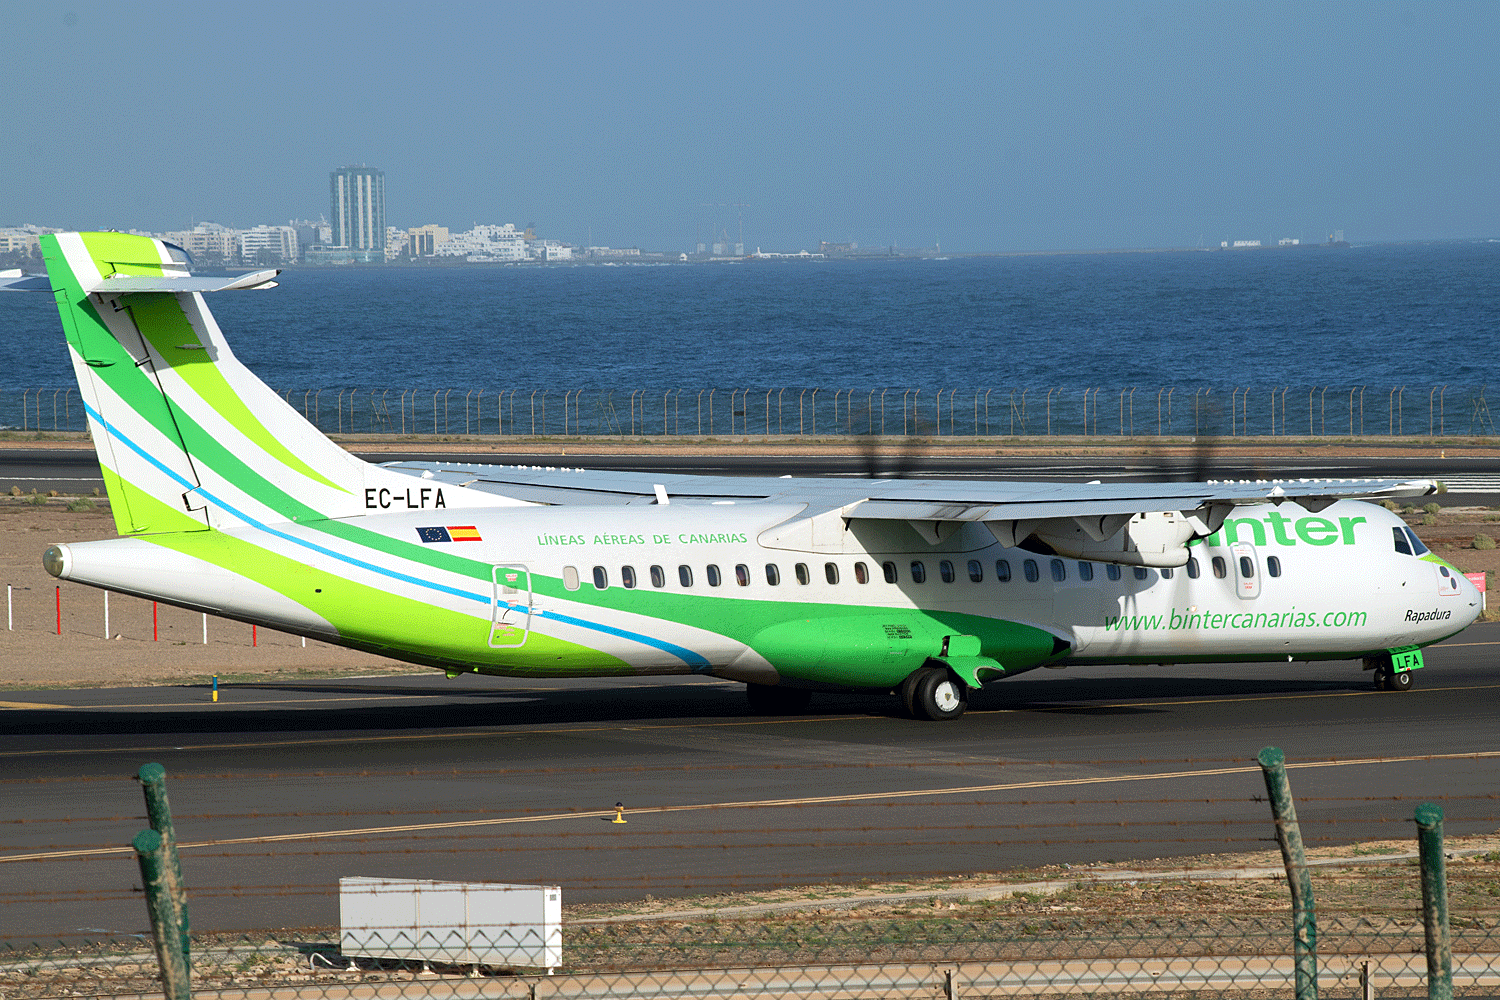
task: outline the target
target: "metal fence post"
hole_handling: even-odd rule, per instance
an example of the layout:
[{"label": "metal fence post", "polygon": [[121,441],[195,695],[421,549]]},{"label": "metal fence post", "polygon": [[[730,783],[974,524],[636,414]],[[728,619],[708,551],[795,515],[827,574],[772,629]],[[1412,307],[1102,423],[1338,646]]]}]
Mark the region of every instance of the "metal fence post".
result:
[{"label": "metal fence post", "polygon": [[158,763],[148,763],[138,770],[138,779],[141,783],[149,822],[152,830],[161,837],[163,855],[171,870],[172,880],[175,887],[173,896],[174,922],[180,929],[182,955],[185,962],[190,960],[190,922],[187,905],[185,883],[182,874],[175,836],[175,831],[165,784],[165,768]]},{"label": "metal fence post", "polygon": [[1453,996],[1451,947],[1444,853],[1443,809],[1434,803],[1423,803],[1416,808],[1415,815],[1418,831],[1428,984],[1428,996],[1434,1000],[1450,1000]]},{"label": "metal fence post", "polygon": [[137,853],[143,888],[147,897],[151,925],[166,1000],[190,1000],[191,992],[187,961],[181,946],[182,930],[174,920],[175,910],[176,881],[161,835],[154,830],[141,830],[131,842]]},{"label": "metal fence post", "polygon": [[1277,839],[1280,846],[1287,874],[1293,906],[1294,957],[1297,1000],[1317,1000],[1317,968],[1315,902],[1303,844],[1285,766],[1284,754],[1279,748],[1267,747],[1260,751],[1257,758],[1262,770],[1275,821]]}]

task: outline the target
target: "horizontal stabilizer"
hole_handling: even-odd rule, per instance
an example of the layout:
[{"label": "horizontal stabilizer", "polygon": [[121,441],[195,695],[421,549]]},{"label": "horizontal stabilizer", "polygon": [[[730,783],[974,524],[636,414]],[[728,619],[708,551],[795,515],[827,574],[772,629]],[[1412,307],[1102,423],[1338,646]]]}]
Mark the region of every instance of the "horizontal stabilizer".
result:
[{"label": "horizontal stabilizer", "polygon": [[[109,294],[166,293],[170,294],[214,292],[228,290],[260,290],[278,287],[274,279],[279,273],[279,269],[269,269],[236,276],[221,276],[217,277],[113,274],[83,289],[88,294]],[[50,291],[53,287],[48,275],[24,275],[17,271],[0,271],[0,290],[25,291]]]},{"label": "horizontal stabilizer", "polygon": [[273,288],[278,284],[273,280],[279,273],[279,269],[269,269],[232,277],[226,276],[217,277],[189,276],[180,277],[164,276],[147,276],[114,274],[85,289],[90,294],[175,293],[210,292],[229,290],[257,290]]}]

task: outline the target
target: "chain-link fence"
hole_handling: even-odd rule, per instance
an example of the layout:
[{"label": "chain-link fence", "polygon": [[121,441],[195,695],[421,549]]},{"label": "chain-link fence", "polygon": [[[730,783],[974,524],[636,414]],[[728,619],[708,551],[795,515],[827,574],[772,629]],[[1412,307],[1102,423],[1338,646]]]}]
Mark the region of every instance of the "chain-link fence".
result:
[{"label": "chain-link fence", "polygon": [[[352,997],[896,997],[1057,996],[1083,993],[1218,997],[1291,996],[1294,990],[1290,922],[1285,916],[1227,914],[1208,919],[1173,917],[1112,919],[1069,916],[987,919],[968,910],[961,915],[869,920],[847,915],[791,919],[609,922],[568,926],[564,931],[560,966],[553,968],[476,960],[460,946],[433,942],[427,959],[374,958],[342,949],[335,932],[194,938],[192,947],[192,992],[197,998]],[[1324,917],[1318,931],[1318,985],[1324,996],[1427,996],[1422,920],[1412,917]],[[149,938],[46,947],[10,945],[0,948],[0,994],[9,999],[162,994]],[[1500,984],[1500,914],[1455,921],[1452,940],[1454,996],[1495,996]]]},{"label": "chain-link fence", "polygon": [[[416,435],[794,437],[798,436],[1107,437],[1180,436],[1344,437],[1487,436],[1496,433],[1483,386],[1292,386],[1020,387],[965,389],[940,387],[862,388],[825,387],[434,389],[282,389],[281,398],[325,432]],[[84,430],[86,416],[76,388],[26,388],[0,393],[0,430]]]}]

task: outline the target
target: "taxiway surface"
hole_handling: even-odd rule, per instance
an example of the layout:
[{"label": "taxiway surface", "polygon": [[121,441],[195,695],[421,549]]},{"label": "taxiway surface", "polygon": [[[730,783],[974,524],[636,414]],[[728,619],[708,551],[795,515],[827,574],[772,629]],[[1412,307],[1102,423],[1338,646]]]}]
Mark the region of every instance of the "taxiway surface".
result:
[{"label": "taxiway surface", "polygon": [[[365,875],[561,884],[567,902],[689,895],[790,885],[1000,872],[1020,867],[1265,849],[1274,843],[1255,752],[1269,744],[1286,750],[1305,837],[1311,845],[1412,836],[1411,811],[1420,800],[1444,803],[1449,834],[1492,832],[1500,826],[1500,625],[1478,625],[1431,651],[1412,692],[1376,693],[1356,663],[1038,669],[977,693],[969,713],[953,724],[899,718],[892,699],[873,695],[818,694],[806,716],[753,716],[738,684],[695,678],[546,681],[434,676],[252,684],[224,689],[217,704],[199,687],[8,692],[0,706],[0,901],[0,940],[142,931],[148,924],[130,839],[145,823],[135,770],[150,760],[166,765],[195,931],[336,925],[338,877]],[[616,801],[625,803],[627,824],[610,823]]]}]

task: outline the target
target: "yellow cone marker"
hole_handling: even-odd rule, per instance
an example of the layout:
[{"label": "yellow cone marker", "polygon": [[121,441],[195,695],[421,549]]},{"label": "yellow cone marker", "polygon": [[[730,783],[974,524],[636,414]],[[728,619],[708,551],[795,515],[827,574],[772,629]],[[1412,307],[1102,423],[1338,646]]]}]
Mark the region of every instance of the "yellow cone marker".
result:
[{"label": "yellow cone marker", "polygon": [[623,803],[617,802],[615,807],[616,811],[616,815],[611,822],[615,824],[624,824],[628,821],[623,817]]}]

